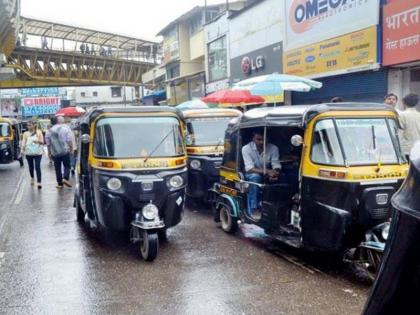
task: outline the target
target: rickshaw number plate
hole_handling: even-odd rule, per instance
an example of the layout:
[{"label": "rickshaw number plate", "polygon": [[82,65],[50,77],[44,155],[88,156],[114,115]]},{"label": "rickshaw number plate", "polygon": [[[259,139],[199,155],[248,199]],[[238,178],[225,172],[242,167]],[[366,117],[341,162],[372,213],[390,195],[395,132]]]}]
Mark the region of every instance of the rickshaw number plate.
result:
[{"label": "rickshaw number plate", "polygon": [[388,202],[388,198],[389,198],[388,194],[377,194],[376,197],[376,203],[379,205],[386,205]]}]

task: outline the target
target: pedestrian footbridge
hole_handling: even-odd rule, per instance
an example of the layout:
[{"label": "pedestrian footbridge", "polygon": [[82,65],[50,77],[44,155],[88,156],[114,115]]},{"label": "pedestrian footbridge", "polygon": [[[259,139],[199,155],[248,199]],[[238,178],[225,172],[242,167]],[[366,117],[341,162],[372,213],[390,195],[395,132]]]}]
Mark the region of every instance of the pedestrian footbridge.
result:
[{"label": "pedestrian footbridge", "polygon": [[[125,85],[138,86],[141,82],[142,74],[148,71],[160,62],[161,54],[158,43],[127,36],[58,23],[23,17],[19,13],[19,0],[0,0],[0,28],[2,36],[0,44],[0,54],[3,54],[2,68],[8,75],[0,76],[0,88],[12,88],[45,86],[100,85]],[[8,6],[3,5],[8,2]]]}]

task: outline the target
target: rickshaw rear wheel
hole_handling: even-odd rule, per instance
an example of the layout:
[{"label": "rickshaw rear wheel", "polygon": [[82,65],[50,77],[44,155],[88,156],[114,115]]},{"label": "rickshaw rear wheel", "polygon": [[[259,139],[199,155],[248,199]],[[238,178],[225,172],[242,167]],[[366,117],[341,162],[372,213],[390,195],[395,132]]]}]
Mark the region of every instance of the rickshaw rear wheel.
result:
[{"label": "rickshaw rear wheel", "polygon": [[226,206],[221,204],[219,214],[222,230],[227,233],[231,234],[235,233],[238,227],[238,224],[236,219],[232,217],[230,209]]},{"label": "rickshaw rear wheel", "polygon": [[140,250],[142,257],[145,261],[153,261],[157,257],[159,245],[159,239],[157,233],[153,232],[154,233],[149,233],[148,231],[144,230],[140,233],[142,233],[142,238],[140,246]]}]

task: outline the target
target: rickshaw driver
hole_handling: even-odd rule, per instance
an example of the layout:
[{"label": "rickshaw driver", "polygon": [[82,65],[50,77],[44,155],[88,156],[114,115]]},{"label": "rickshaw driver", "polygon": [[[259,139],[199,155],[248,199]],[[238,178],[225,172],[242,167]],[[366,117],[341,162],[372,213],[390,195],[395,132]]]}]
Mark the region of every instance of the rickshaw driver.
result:
[{"label": "rickshaw driver", "polygon": [[[264,166],[264,137],[262,131],[253,131],[252,136],[252,141],[242,147],[242,153],[244,164],[246,181],[261,184],[263,180],[263,176],[267,175],[270,181],[277,181],[280,173],[281,167],[279,159],[279,151],[278,147],[270,143],[267,143],[265,151],[265,169]],[[258,186],[251,184],[247,196],[247,200],[248,212],[251,217],[257,220],[261,219],[260,200],[260,191]]]}]

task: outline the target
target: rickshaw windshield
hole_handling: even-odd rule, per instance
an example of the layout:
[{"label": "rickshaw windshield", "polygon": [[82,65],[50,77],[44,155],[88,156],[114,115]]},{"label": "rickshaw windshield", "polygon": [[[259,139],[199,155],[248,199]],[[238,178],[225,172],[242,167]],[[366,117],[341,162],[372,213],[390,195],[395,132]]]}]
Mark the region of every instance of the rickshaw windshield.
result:
[{"label": "rickshaw windshield", "polygon": [[342,166],[346,164],[349,165],[371,165],[380,163],[385,164],[399,163],[402,158],[400,153],[398,140],[394,131],[397,129],[395,120],[383,118],[345,118],[343,119],[327,119],[319,121],[315,127],[312,149],[312,161],[321,164]]},{"label": "rickshaw windshield", "polygon": [[213,117],[211,118],[201,118],[191,119],[187,120],[187,128],[189,135],[187,142],[188,145],[194,145],[201,146],[223,144],[224,134],[229,122],[231,121],[233,117]]},{"label": "rickshaw windshield", "polygon": [[7,123],[0,123],[0,137],[6,137],[10,136],[10,125]]},{"label": "rickshaw windshield", "polygon": [[99,120],[96,125],[96,132],[94,142],[94,155],[98,157],[115,158],[136,158],[149,157],[151,153],[153,157],[170,157],[183,155],[184,151],[180,129],[179,121],[173,117],[106,117]]}]

